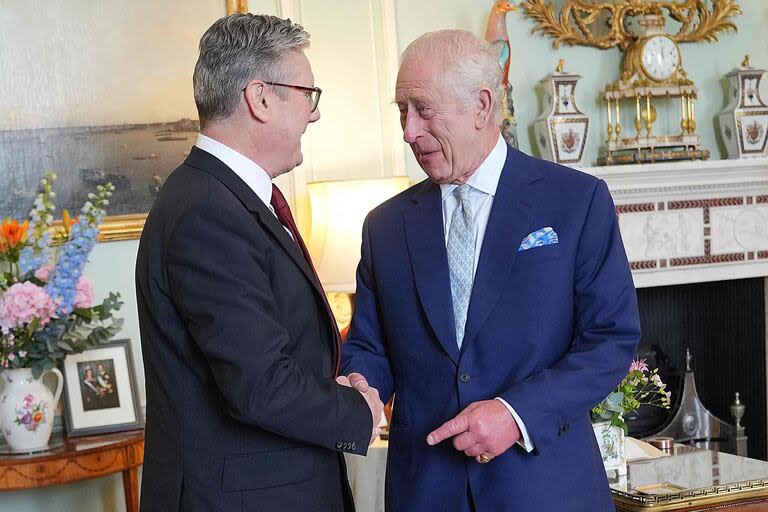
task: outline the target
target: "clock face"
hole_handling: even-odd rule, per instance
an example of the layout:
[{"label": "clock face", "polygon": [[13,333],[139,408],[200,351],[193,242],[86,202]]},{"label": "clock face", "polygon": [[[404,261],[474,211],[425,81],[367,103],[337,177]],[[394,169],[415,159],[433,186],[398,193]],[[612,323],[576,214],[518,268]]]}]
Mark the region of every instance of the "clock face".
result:
[{"label": "clock face", "polygon": [[658,35],[648,39],[643,46],[641,56],[643,68],[648,76],[653,79],[659,81],[667,79],[673,74],[680,64],[680,55],[678,47],[669,37],[662,35]]}]

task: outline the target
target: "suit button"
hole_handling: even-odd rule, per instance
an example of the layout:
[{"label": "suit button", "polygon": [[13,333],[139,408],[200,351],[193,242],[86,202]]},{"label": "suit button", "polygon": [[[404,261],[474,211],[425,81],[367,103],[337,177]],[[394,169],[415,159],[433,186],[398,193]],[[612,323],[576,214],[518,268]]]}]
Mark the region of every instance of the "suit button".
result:
[{"label": "suit button", "polygon": [[467,373],[462,373],[460,376],[460,381],[463,383],[467,383],[471,380],[471,376]]},{"label": "suit button", "polygon": [[342,449],[343,445],[344,444],[340,441],[339,440],[336,444],[336,448],[338,449]]}]

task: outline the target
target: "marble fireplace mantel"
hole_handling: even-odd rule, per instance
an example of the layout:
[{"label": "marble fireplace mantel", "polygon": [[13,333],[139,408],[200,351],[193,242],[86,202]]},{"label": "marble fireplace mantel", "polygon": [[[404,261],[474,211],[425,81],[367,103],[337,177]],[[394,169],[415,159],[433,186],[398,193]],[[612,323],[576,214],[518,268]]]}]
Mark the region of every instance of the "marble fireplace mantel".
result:
[{"label": "marble fireplace mantel", "polygon": [[751,159],[660,163],[654,164],[586,168],[582,170],[605,180],[613,196],[628,257],[632,267],[635,284],[637,288],[768,276],[768,157]]}]

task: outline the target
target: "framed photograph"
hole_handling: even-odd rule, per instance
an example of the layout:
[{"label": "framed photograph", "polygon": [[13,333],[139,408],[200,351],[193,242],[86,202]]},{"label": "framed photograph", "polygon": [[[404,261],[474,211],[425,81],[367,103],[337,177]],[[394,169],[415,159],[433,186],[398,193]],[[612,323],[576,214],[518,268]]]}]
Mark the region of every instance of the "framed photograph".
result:
[{"label": "framed photograph", "polygon": [[65,419],[68,435],[72,437],[136,429],[142,426],[135,375],[133,367],[129,340],[125,339],[101,345],[67,357],[63,363],[65,406]]}]

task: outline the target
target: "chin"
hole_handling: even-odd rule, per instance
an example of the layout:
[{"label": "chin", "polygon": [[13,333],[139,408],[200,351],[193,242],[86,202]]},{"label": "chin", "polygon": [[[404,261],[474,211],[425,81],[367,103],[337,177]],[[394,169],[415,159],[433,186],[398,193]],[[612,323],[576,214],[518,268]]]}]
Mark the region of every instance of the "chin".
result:
[{"label": "chin", "polygon": [[422,169],[425,173],[429,179],[435,183],[440,184],[449,183],[451,178],[450,173],[447,173],[442,170],[438,169],[430,169],[422,167]]}]

